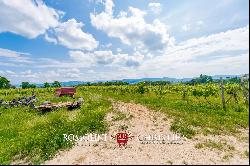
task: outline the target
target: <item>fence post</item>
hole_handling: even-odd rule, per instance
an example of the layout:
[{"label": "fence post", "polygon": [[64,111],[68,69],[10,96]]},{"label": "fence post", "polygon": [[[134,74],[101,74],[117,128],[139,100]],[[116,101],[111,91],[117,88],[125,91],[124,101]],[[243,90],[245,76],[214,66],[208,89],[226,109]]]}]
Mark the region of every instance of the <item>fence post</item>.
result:
[{"label": "fence post", "polygon": [[221,93],[222,105],[224,110],[226,110],[225,100],[224,91],[224,86],[222,77],[220,77],[220,83]]},{"label": "fence post", "polygon": [[245,78],[241,77],[241,80],[240,84],[243,91],[243,94],[245,102],[246,103],[248,104],[249,102],[249,98],[247,92],[247,91],[244,85],[244,79]]}]

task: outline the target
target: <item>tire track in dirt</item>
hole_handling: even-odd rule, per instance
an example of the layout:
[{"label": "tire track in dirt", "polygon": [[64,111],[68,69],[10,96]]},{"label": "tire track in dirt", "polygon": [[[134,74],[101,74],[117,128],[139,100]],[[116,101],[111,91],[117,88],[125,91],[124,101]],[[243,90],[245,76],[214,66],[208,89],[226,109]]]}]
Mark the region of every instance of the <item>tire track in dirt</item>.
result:
[{"label": "tire track in dirt", "polygon": [[[184,140],[182,144],[141,144],[138,140],[137,135],[143,135],[156,134],[160,135],[173,134],[170,130],[171,120],[166,118],[164,114],[158,111],[150,110],[140,104],[117,102],[113,102],[114,111],[109,113],[106,117],[109,127],[108,136],[113,135],[125,128],[130,133],[136,137],[131,140],[129,140],[127,146],[123,147],[119,147],[116,140],[109,139],[106,141],[100,141],[96,143],[89,143],[78,141],[76,145],[72,149],[59,152],[57,156],[53,159],[45,162],[44,164],[119,164],[123,165],[134,164],[249,164],[248,158],[244,157],[240,154],[244,150],[248,149],[249,143],[240,141],[232,136],[211,136],[207,137],[203,136],[197,136],[192,139]],[[231,158],[224,160],[223,156],[229,152],[205,149],[199,149],[195,148],[196,144],[207,139],[214,140],[219,140],[223,139],[228,141],[231,145],[235,146],[235,151],[231,153]],[[120,120],[114,120],[114,117],[120,114],[126,115]],[[249,132],[243,133],[248,137]]]}]

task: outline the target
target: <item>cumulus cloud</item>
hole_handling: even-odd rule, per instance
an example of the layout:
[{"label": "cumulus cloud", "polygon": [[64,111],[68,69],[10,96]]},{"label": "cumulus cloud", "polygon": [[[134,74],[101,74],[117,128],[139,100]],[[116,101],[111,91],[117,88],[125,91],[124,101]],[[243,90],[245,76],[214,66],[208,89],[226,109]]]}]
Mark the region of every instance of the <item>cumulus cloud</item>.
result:
[{"label": "cumulus cloud", "polygon": [[92,57],[92,56],[81,51],[69,51],[69,55],[71,58],[72,59],[77,63],[78,63],[82,64],[80,65],[84,67],[89,67],[93,65],[95,62],[94,57]]},{"label": "cumulus cloud", "polygon": [[74,19],[71,19],[65,22],[61,22],[60,19],[64,14],[63,12],[47,6],[43,1],[39,0],[25,0],[19,1],[0,0],[0,32],[11,32],[32,39],[44,34],[44,37],[46,41],[56,44],[60,44],[67,47],[71,49],[92,50],[98,46],[98,43],[92,35],[83,31],[82,29],[84,25],[82,22],[78,22]]},{"label": "cumulus cloud", "polygon": [[195,23],[199,26],[201,26],[205,23],[201,20],[200,20]]},{"label": "cumulus cloud", "polygon": [[161,8],[161,4],[159,3],[154,3],[152,2],[148,4],[148,6],[150,10],[151,11],[156,14],[159,14],[160,13],[162,9]]},{"label": "cumulus cloud", "polygon": [[186,24],[181,27],[184,32],[190,31],[191,29],[191,25],[190,24]]},{"label": "cumulus cloud", "polygon": [[144,57],[143,55],[137,54],[139,55],[130,56],[127,54],[120,54],[122,53],[115,54],[114,55],[112,51],[95,51],[91,52],[73,51],[69,51],[69,54],[72,59],[76,62],[80,64],[85,67],[96,66],[108,66],[106,65],[113,66],[119,66],[134,67],[139,66],[139,64],[143,61]]},{"label": "cumulus cloud", "polygon": [[150,73],[153,75],[157,74],[160,75],[185,76],[187,77],[202,74],[210,74],[214,73],[221,74],[227,74],[229,73],[234,74],[239,74],[240,71],[244,71],[247,72],[249,68],[249,26],[244,27],[206,36],[198,38],[194,38],[180,43],[173,47],[166,49],[164,54],[145,61],[139,69],[141,71]]},{"label": "cumulus cloud", "polygon": [[193,23],[190,23],[182,25],[181,27],[182,31],[187,32],[191,31],[195,31],[199,30],[204,26],[204,22],[201,20],[197,21]]},{"label": "cumulus cloud", "polygon": [[198,38],[194,38],[180,43],[174,47],[167,50],[168,54],[173,54],[172,58],[173,57],[175,57],[179,59],[184,59],[193,58],[199,56],[209,56],[209,54],[219,52],[245,50],[245,51],[249,50],[249,26],[245,27],[227,31]]},{"label": "cumulus cloud", "polygon": [[[44,82],[49,80],[53,81],[58,79],[65,80],[87,80],[103,80],[103,79],[107,80],[129,78],[154,77],[161,77],[165,76],[174,77],[190,77],[197,76],[202,73],[203,74],[213,75],[218,74],[242,74],[249,71],[249,26],[196,38],[191,39],[178,43],[174,46],[166,48],[162,54],[158,56],[148,56],[146,57],[138,52],[129,55],[125,53],[114,53],[108,50],[98,51],[85,51],[73,50],[69,51],[70,60],[66,61],[58,59],[36,59],[37,63],[34,64],[35,68],[41,70],[41,72],[30,72],[22,73],[22,78],[19,73],[15,73],[7,72],[1,69],[1,73],[5,73],[10,78],[21,80],[32,80]],[[19,56],[18,52],[4,51],[0,49],[0,54],[3,55],[1,52],[9,52],[4,56],[13,57]]]},{"label": "cumulus cloud", "polygon": [[52,37],[51,37],[46,33],[44,37],[46,41],[47,41],[51,43],[57,44],[58,43],[56,38]]},{"label": "cumulus cloud", "polygon": [[46,5],[46,4],[39,0],[25,0],[19,1],[21,0],[14,1],[4,0],[0,0],[0,32],[10,32],[21,35],[28,38],[35,38],[40,35],[45,33],[47,29],[52,28],[57,26],[59,22],[60,16],[63,15],[63,12],[54,9],[47,6]]},{"label": "cumulus cloud", "polygon": [[15,58],[21,57],[21,55],[31,55],[27,53],[17,52],[12,50],[1,48],[0,49],[0,57],[4,57]]},{"label": "cumulus cloud", "polygon": [[110,37],[114,37],[120,39],[122,43],[135,47],[139,49],[145,49],[149,51],[158,51],[163,49],[169,45],[173,44],[174,39],[169,36],[166,25],[161,22],[160,20],[156,19],[150,24],[145,21],[144,17],[147,13],[137,8],[129,7],[128,12],[123,11],[118,14],[118,16],[114,16],[113,13],[114,4],[112,0],[107,0],[105,3],[105,11],[98,14],[91,13],[90,16],[92,25],[98,29],[104,31]]},{"label": "cumulus cloud", "polygon": [[110,15],[112,15],[113,11],[114,4],[112,0],[106,0],[105,8],[105,12]]},{"label": "cumulus cloud", "polygon": [[85,25],[81,22],[77,22],[75,19],[71,19],[67,21],[59,24],[58,26],[54,28],[53,32],[53,36],[55,37],[49,37],[46,33],[45,38],[48,42],[58,43],[65,46],[70,49],[90,50],[91,50],[95,49],[98,45],[99,44],[91,34],[83,32],[82,27]]},{"label": "cumulus cloud", "polygon": [[11,70],[5,70],[0,72],[3,76],[6,76],[12,80],[18,79],[19,83],[23,81],[26,81],[35,83],[52,82],[56,80],[59,81],[66,81],[79,80],[81,76],[81,73],[79,69],[75,68],[68,68],[66,69],[55,69],[47,71],[36,71],[29,70],[19,71],[15,72]]},{"label": "cumulus cloud", "polygon": [[[27,57],[31,55],[29,53],[17,52],[12,50],[1,48],[0,49],[0,61],[3,57],[5,62],[6,61],[17,63],[31,63],[31,61],[29,57]],[[7,63],[2,63],[2,65],[7,65],[7,66],[11,64]]]}]

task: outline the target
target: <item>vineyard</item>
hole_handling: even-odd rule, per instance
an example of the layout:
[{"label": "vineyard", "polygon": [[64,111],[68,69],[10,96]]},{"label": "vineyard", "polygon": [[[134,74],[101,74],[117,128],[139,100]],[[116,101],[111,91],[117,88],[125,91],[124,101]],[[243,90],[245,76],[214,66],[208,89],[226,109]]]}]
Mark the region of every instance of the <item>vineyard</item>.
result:
[{"label": "vineyard", "polygon": [[[206,134],[228,134],[237,133],[238,129],[248,127],[249,99],[249,87],[247,83],[243,88],[240,84],[227,84],[223,85],[223,91],[220,84],[209,84],[190,86],[192,85],[176,84],[161,86],[146,86],[142,83],[138,85],[108,86],[93,86],[87,87],[85,86],[79,87],[79,91],[89,91],[93,93],[101,94],[105,97],[127,102],[139,103],[147,106],[155,110],[159,110],[164,112],[169,116],[175,119],[172,125],[172,130],[183,134],[187,137],[190,138],[196,134],[201,133]],[[222,92],[224,92],[223,99],[222,98]]]},{"label": "vineyard", "polygon": [[[91,132],[105,132],[107,128],[104,118],[106,114],[112,110],[111,100],[142,104],[143,105],[154,110],[163,112],[168,117],[172,119],[171,130],[182,134],[188,138],[191,138],[198,134],[209,135],[213,134],[218,135],[224,134],[231,135],[237,135],[241,129],[247,129],[249,125],[248,114],[249,116],[249,87],[248,82],[241,84],[226,84],[214,83],[195,85],[175,84],[150,86],[142,83],[136,85],[96,86],[78,86],[75,99],[67,96],[59,97],[54,97],[55,88],[11,89],[4,89],[0,90],[0,139],[0,164],[8,164],[17,159],[24,158],[33,163],[41,163],[53,157],[58,150],[72,147],[73,143],[66,142],[61,139],[63,133],[83,134]],[[34,100],[35,104],[39,105],[48,101],[52,103],[67,102],[74,102],[76,98],[83,98],[84,101],[81,107],[77,108],[72,111],[67,111],[67,109],[62,107],[57,110],[42,114],[28,106],[29,101]],[[6,103],[12,103],[13,99],[17,99],[26,102],[10,107],[6,107]]]},{"label": "vineyard", "polygon": [[[120,86],[105,86],[81,87],[80,89],[84,91],[90,89],[100,92],[104,92],[119,95],[130,94],[155,95],[160,98],[164,97],[166,95],[171,94],[175,94],[181,97],[182,100],[188,102],[192,101],[194,98],[200,105],[205,99],[205,104],[208,104],[219,107],[221,104],[223,108],[223,103],[221,103],[221,95],[222,91],[220,85],[216,84],[195,85],[195,86],[180,84],[160,86],[146,86],[142,83],[135,86],[128,85]],[[249,87],[248,85],[243,87],[238,84],[226,84],[223,88],[226,98],[225,105],[228,104],[229,107],[236,106],[244,105],[248,106]]]}]

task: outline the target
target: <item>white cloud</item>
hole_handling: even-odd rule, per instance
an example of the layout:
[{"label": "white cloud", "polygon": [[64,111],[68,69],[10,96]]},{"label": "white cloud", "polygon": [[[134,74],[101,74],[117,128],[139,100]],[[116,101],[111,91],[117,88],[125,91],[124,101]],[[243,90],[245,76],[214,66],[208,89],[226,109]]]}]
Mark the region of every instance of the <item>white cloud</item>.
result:
[{"label": "white cloud", "polygon": [[6,70],[7,75],[8,74],[13,74],[11,75],[16,74],[15,72],[10,70]]},{"label": "white cloud", "polygon": [[69,51],[69,55],[76,63],[80,63],[82,65],[80,66],[88,67],[92,66],[95,62],[94,57],[91,56],[91,55],[83,53],[82,51]]},{"label": "white cloud", "polygon": [[[207,55],[217,51],[226,51],[249,50],[249,45],[248,47],[249,41],[249,36],[248,38],[249,32],[249,28],[248,26],[241,28],[240,28],[233,30],[228,30],[228,31],[210,35],[208,36],[198,38],[194,38],[180,43],[173,49],[170,48],[168,51],[172,52],[176,52],[175,53],[176,57],[181,58],[186,58],[188,57],[184,54],[189,54],[189,57],[192,57],[200,55]],[[176,54],[177,52],[178,54],[177,56]]]},{"label": "white cloud", "polygon": [[58,43],[56,39],[57,38],[49,37],[47,33],[46,33],[44,37],[45,37],[45,40],[51,43],[57,44]]},{"label": "white cloud", "polygon": [[153,12],[153,13],[158,14],[160,13],[162,9],[161,8],[161,4],[159,3],[154,3],[152,2],[148,4],[149,9]]},{"label": "white cloud", "polygon": [[35,38],[40,35],[45,33],[47,29],[55,27],[58,25],[60,17],[62,14],[62,12],[46,6],[46,4],[39,0],[21,0],[23,1],[18,0],[14,1],[4,0],[0,0],[0,33],[3,32],[10,32],[24,36],[30,38]]},{"label": "white cloud", "polygon": [[70,60],[53,59],[51,58],[38,58],[40,59],[36,59],[36,63],[32,66],[35,66],[35,68],[52,69],[50,68],[63,69],[78,68],[89,67],[89,64],[80,63]]},{"label": "white cloud", "polygon": [[47,6],[43,1],[39,0],[21,0],[14,1],[4,0],[0,0],[0,32],[10,32],[21,35],[28,38],[35,38],[40,35],[45,34],[44,37],[46,41],[56,44],[60,44],[65,46],[71,49],[92,50],[98,46],[98,43],[91,34],[84,33],[81,28],[85,25],[81,22],[77,22],[75,19],[71,19],[65,22],[60,22],[60,17],[65,14],[63,12]]},{"label": "white cloud", "polygon": [[186,24],[182,26],[182,30],[185,32],[192,30],[191,29],[191,25],[190,24]]},{"label": "white cloud", "polygon": [[182,31],[187,32],[191,31],[195,31],[199,30],[204,26],[204,22],[201,20],[197,21],[193,23],[190,23],[182,25],[181,27]]},{"label": "white cloud", "polygon": [[103,49],[110,49],[112,47],[112,43],[109,43],[105,44],[100,45],[100,47],[98,48]]},{"label": "white cloud", "polygon": [[196,25],[196,30],[201,30],[201,28],[204,28],[204,22],[202,20],[198,20],[200,21],[197,21],[195,27]]},{"label": "white cloud", "polygon": [[[28,53],[17,52],[12,50],[1,48],[0,49],[0,57],[7,58],[6,60],[17,63],[31,63],[30,59],[31,58],[27,57],[31,55]],[[9,65],[7,62],[6,65]]]},{"label": "white cloud", "polygon": [[112,0],[106,0],[105,7],[105,12],[110,15],[112,15],[113,11],[114,4]]},{"label": "white cloud", "polygon": [[23,53],[10,50],[6,49],[0,48],[0,57],[16,58],[20,57],[22,55],[29,55],[27,53]]},{"label": "white cloud", "polygon": [[83,32],[81,28],[85,25],[81,22],[77,22],[75,19],[71,19],[67,21],[59,24],[53,31],[53,35],[56,37],[48,37],[47,33],[45,36],[45,39],[50,42],[58,43],[65,46],[70,49],[90,50],[92,50],[96,48],[98,46],[99,42],[95,40],[95,39],[91,34]]},{"label": "white cloud", "polygon": [[104,46],[107,48],[108,48],[112,47],[112,43],[109,43]]},{"label": "white cloud", "polygon": [[205,23],[201,20],[200,20],[195,23],[199,26],[201,26]]},{"label": "white cloud", "polygon": [[118,53],[122,52],[122,49],[121,48],[117,48],[117,52],[120,52]]},{"label": "white cloud", "polygon": [[146,60],[138,70],[142,72],[146,72],[152,75],[160,75],[189,77],[196,76],[202,73],[205,74],[238,74],[243,71],[247,72],[249,68],[249,26],[233,30],[230,30],[216,34],[198,38],[194,38],[180,43],[173,47],[167,48],[162,56],[154,57],[151,59]]},{"label": "white cloud", "polygon": [[114,67],[112,66],[117,66],[134,67],[139,66],[139,64],[143,61],[144,57],[144,56],[139,54],[137,55],[130,56],[127,54],[123,54],[117,53],[119,54],[113,54],[112,51],[97,51],[91,52],[73,51],[69,51],[69,53],[70,57],[77,63],[82,65],[79,65],[83,67],[100,66],[109,66]]},{"label": "white cloud", "polygon": [[159,19],[155,19],[151,25],[145,21],[144,17],[147,13],[139,9],[133,7],[129,7],[128,12],[121,11],[117,17],[113,16],[113,8],[114,6],[113,1],[109,0],[105,4],[105,11],[98,14],[92,13],[90,15],[92,25],[98,29],[104,31],[110,37],[115,37],[120,39],[124,43],[140,49],[145,49],[151,51],[157,51],[161,50],[166,47],[170,44],[173,44],[174,39],[169,36],[167,28]]},{"label": "white cloud", "polygon": [[80,70],[76,68],[72,68],[68,69],[58,69],[46,71],[41,71],[33,72],[32,70],[28,70],[16,72],[9,70],[2,71],[3,76],[5,76],[11,80],[15,80],[18,79],[18,83],[20,83],[24,81],[27,81],[33,83],[53,82],[56,80],[59,81],[65,81],[80,80],[81,74]]},{"label": "white cloud", "polygon": [[[42,71],[36,72],[31,72],[33,67],[26,65],[31,68],[30,72],[23,73],[17,72],[12,74],[2,70],[9,79],[20,80],[39,81],[41,82],[59,80],[82,80],[86,81],[97,80],[107,80],[129,78],[154,77],[162,77],[166,76],[171,77],[193,77],[202,74],[214,75],[219,74],[241,74],[249,71],[249,26],[244,27],[198,38],[194,38],[164,49],[162,54],[155,56],[149,56],[145,54],[142,54],[137,51],[130,55],[123,53],[117,53],[115,54],[111,51],[104,50],[102,51],[69,51],[70,60],[65,61],[58,59],[37,59],[33,66]],[[16,52],[10,52],[7,57],[16,57]],[[0,53],[3,52],[0,48]]]}]

